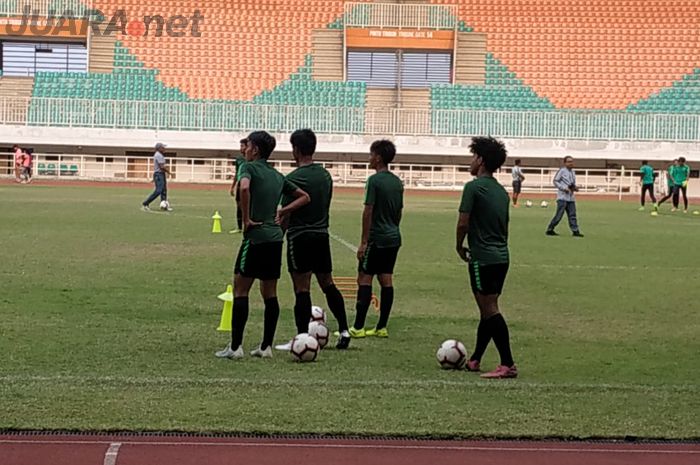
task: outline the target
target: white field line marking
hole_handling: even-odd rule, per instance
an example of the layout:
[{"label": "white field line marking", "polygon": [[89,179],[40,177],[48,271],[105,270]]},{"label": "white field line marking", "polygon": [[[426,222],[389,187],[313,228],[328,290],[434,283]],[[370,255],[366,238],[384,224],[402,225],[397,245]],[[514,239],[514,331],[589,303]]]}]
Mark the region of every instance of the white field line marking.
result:
[{"label": "white field line marking", "polygon": [[116,465],[118,455],[120,447],[121,447],[122,443],[111,443],[108,448],[105,454],[103,465]]},{"label": "white field line marking", "polygon": [[[189,441],[185,437],[183,442],[169,441],[123,441],[123,443],[132,446],[173,446],[192,447],[196,446],[211,447],[258,447],[324,449],[351,449],[418,450],[439,451],[443,450],[456,451],[507,452],[549,453],[554,452],[560,453],[635,454],[692,455],[700,455],[700,450],[670,450],[646,448],[642,449],[583,448],[543,447],[497,446],[492,447],[480,446],[451,446],[443,443],[434,445],[349,444],[323,444],[301,443],[261,442],[205,442]],[[0,444],[51,444],[94,445],[105,444],[105,441],[91,440],[47,440],[1,439]]]},{"label": "white field line marking", "polygon": [[[570,265],[562,264],[538,264],[516,263],[511,263],[511,267],[522,268],[564,269],[597,270],[628,271],[647,270],[682,271],[696,270],[696,268],[690,267],[670,267],[648,266],[620,265],[578,265],[574,264]],[[357,253],[357,247],[336,234],[330,232],[330,237],[338,242],[353,252]],[[460,268],[464,266],[459,260],[455,260],[453,265]]]},{"label": "white field line marking", "polygon": [[356,254],[358,250],[356,246],[345,240],[341,237],[331,232],[329,232],[330,237],[338,242],[347,248],[351,251]]},{"label": "white field line marking", "polygon": [[648,266],[620,265],[578,265],[574,264],[570,265],[556,264],[537,264],[511,263],[511,266],[522,268],[534,268],[557,269],[564,269],[599,270],[629,271],[642,270],[654,270],[677,271],[682,271],[695,270],[698,268],[686,267],[670,267]]},{"label": "white field line marking", "polygon": [[299,386],[320,387],[336,387],[340,386],[361,387],[412,388],[466,386],[476,389],[492,390],[513,390],[546,389],[593,390],[607,390],[653,392],[699,393],[700,387],[696,385],[667,385],[657,386],[638,384],[578,383],[543,383],[516,381],[505,383],[491,383],[480,381],[469,381],[465,379],[460,381],[442,380],[333,380],[303,379],[277,379],[271,380],[227,378],[144,377],[114,376],[60,376],[5,375],[0,377],[0,383],[72,383],[79,385],[91,383],[103,386],[111,384],[119,386],[159,385],[184,387],[195,386],[219,386],[241,385],[277,387],[281,385],[292,384]]}]

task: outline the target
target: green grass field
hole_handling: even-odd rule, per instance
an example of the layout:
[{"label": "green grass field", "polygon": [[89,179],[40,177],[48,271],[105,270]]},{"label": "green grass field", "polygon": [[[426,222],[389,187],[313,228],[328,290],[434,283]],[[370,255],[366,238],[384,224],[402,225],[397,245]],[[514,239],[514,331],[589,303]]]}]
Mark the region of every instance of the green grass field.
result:
[{"label": "green grass field", "polygon": [[[513,210],[511,222],[512,265],[501,304],[511,329],[513,351],[522,376],[516,380],[485,382],[472,373],[440,371],[433,355],[445,338],[459,338],[472,350],[478,314],[469,291],[467,271],[453,250],[458,193],[451,197],[407,194],[403,227],[404,240],[395,275],[396,298],[388,340],[354,340],[349,351],[324,350],[315,364],[297,364],[279,352],[273,360],[245,359],[239,362],[216,360],[212,354],[226,344],[229,334],[215,331],[222,305],[216,298],[228,283],[240,236],[211,234],[211,214],[220,210],[226,230],[234,226],[234,207],[226,192],[172,189],[173,214],[143,213],[137,207],[150,188],[0,186],[0,283],[0,429],[151,430],[508,437],[603,437],[700,438],[700,376],[696,365],[700,347],[699,216],[665,213],[656,218],[636,211],[636,203],[580,201],[579,214],[585,240],[570,238],[563,223],[558,238],[543,235],[552,207]],[[333,207],[332,232],[354,244],[359,236],[361,195],[338,194]],[[293,296],[285,269],[279,290],[282,313],[276,339],[281,342],[293,335]],[[249,349],[259,342],[262,331],[262,306],[256,285],[244,347]],[[354,253],[338,242],[333,242],[336,276],[355,275]],[[492,345],[483,364],[488,369],[498,362]],[[313,303],[327,306],[316,289]],[[354,318],[354,301],[348,303],[349,317]]]}]

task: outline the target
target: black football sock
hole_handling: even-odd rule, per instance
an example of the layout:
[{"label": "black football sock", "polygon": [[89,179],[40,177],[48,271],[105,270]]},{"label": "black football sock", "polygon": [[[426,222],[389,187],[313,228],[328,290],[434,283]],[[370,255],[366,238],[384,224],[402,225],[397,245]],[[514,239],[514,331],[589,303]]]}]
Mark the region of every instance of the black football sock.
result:
[{"label": "black football sock", "polygon": [[380,315],[379,320],[376,327],[378,329],[383,329],[387,327],[389,317],[393,305],[394,295],[394,287],[381,287],[380,304]]},{"label": "black football sock", "polygon": [[509,367],[513,366],[514,362],[512,357],[509,339],[509,331],[505,320],[502,315],[499,313],[489,319],[491,325],[491,329],[494,342],[501,358],[501,365]]},{"label": "black football sock", "polygon": [[337,288],[335,284],[331,285],[323,290],[326,296],[327,303],[330,310],[337,321],[341,333],[348,330],[348,325],[347,318],[343,296]]},{"label": "black football sock", "polygon": [[300,292],[296,294],[296,301],[294,309],[295,322],[297,330],[297,334],[303,333],[307,333],[310,319],[311,319],[311,310],[312,304],[310,294],[309,292]]},{"label": "black football sock", "polygon": [[236,297],[233,302],[231,328],[232,326],[232,335],[231,346],[232,350],[236,350],[241,346],[249,312],[249,301],[248,297]]},{"label": "black football sock", "polygon": [[479,323],[477,331],[476,344],[474,351],[470,358],[470,360],[480,361],[492,337],[491,333],[489,320],[481,319]]},{"label": "black football sock", "polygon": [[264,311],[264,331],[263,340],[260,347],[263,351],[273,343],[275,333],[280,311],[279,305],[277,297],[272,298],[266,299],[264,301],[265,308]]},{"label": "black football sock", "polygon": [[364,328],[367,313],[371,302],[372,289],[371,285],[360,285],[358,287],[356,303],[356,315],[354,325],[353,324],[354,329],[359,330]]}]

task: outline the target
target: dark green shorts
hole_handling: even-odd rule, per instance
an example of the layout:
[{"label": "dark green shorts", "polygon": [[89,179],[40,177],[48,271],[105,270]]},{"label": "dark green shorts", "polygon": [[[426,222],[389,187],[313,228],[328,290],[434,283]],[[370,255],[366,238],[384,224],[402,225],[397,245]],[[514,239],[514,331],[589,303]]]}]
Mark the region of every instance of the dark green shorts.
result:
[{"label": "dark green shorts", "polygon": [[488,265],[482,265],[477,261],[471,261],[469,264],[469,271],[472,290],[474,294],[478,293],[484,295],[501,295],[509,267],[508,263]]},{"label": "dark green shorts", "polygon": [[398,252],[400,247],[392,247],[380,248],[373,244],[369,244],[366,252],[362,260],[359,261],[358,272],[370,275],[389,274],[393,274]]},{"label": "dark green shorts", "polygon": [[309,272],[327,274],[332,272],[332,263],[329,234],[320,233],[313,233],[309,232],[300,234],[291,239],[287,239],[287,260],[288,268],[290,273],[307,273]]},{"label": "dark green shorts", "polygon": [[251,244],[249,240],[244,240],[240,247],[235,266],[234,273],[245,277],[263,280],[275,280],[280,278],[281,270],[281,262],[283,242],[276,242],[257,244]]}]

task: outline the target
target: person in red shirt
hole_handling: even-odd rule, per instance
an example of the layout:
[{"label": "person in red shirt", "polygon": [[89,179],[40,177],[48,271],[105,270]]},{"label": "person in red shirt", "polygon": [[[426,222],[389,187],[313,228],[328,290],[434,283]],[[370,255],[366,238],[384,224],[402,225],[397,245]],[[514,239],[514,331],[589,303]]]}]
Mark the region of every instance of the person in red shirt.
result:
[{"label": "person in red shirt", "polygon": [[13,145],[14,159],[14,164],[15,178],[16,182],[21,183],[21,174],[23,158],[23,150],[17,145]]},{"label": "person in red shirt", "polygon": [[32,183],[32,155],[26,151],[22,151],[22,175],[26,183]]}]

